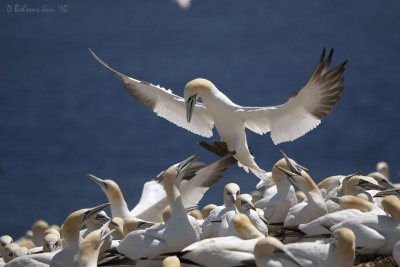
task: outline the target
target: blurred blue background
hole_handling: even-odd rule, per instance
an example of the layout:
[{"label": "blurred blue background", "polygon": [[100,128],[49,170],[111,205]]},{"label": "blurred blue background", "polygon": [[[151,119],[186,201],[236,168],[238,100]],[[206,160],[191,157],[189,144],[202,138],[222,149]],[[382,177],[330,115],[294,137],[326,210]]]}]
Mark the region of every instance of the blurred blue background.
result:
[{"label": "blurred blue background", "polygon": [[[75,1],[61,0],[54,1],[0,0],[0,199],[2,210],[0,218],[0,234],[22,235],[39,217],[60,225],[69,213],[79,208],[95,206],[106,201],[103,191],[85,176],[91,173],[103,178],[113,178],[120,184],[131,209],[138,200],[143,183],[152,178],[162,170],[194,153],[199,153],[202,161],[210,163],[218,158],[196,144],[203,139],[160,118],[130,97],[115,76],[97,63],[88,52],[89,47],[113,67],[133,77],[171,88],[177,94],[182,95],[185,84],[195,77],[205,77],[212,81],[235,102],[248,106],[276,105],[285,102],[292,92],[301,88],[314,70],[323,47],[335,48],[333,66],[349,59],[342,100],[319,127],[295,141],[275,146],[268,135],[261,136],[248,132],[248,141],[259,165],[268,171],[280,157],[279,148],[310,169],[313,178],[318,181],[330,175],[351,173],[356,170],[373,171],[377,162],[383,160],[390,164],[392,180],[397,182],[400,163],[399,123],[400,77],[400,1],[337,1],[193,0],[191,9],[183,10],[170,0]],[[227,182],[236,181],[242,188],[242,192],[250,192],[258,181],[256,177],[234,166],[219,183],[209,190],[200,204],[221,203],[222,188]],[[15,5],[27,8],[53,8],[55,12],[16,12]]]}]

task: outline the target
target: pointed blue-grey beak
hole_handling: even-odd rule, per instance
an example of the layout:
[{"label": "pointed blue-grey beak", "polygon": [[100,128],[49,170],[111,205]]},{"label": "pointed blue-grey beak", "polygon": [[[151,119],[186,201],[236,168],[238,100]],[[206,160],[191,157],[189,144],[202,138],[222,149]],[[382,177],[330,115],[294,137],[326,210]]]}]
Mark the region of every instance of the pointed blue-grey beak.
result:
[{"label": "pointed blue-grey beak", "polygon": [[187,122],[189,122],[190,123],[193,112],[197,99],[197,94],[193,94],[195,95],[191,95],[186,102],[186,112]]}]

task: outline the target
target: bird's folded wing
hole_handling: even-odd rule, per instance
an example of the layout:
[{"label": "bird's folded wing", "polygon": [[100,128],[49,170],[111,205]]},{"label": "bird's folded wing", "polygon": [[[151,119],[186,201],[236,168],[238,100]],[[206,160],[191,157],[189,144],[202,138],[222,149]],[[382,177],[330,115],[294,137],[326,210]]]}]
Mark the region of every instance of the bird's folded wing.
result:
[{"label": "bird's folded wing", "polygon": [[212,129],[214,125],[212,118],[204,105],[200,103],[196,103],[192,118],[190,124],[186,119],[186,105],[183,98],[172,93],[173,92],[160,86],[131,78],[113,69],[90,50],[93,56],[97,61],[108,69],[115,73],[118,78],[122,81],[124,86],[133,97],[146,107],[154,111],[159,116],[166,119],[171,122],[196,134],[206,137],[212,137]]},{"label": "bird's folded wing", "polygon": [[343,88],[344,75],[346,61],[334,68],[329,69],[333,52],[333,48],[326,59],[325,56],[325,48],[314,72],[309,80],[300,91],[293,94],[286,103],[278,106],[266,107],[241,107],[235,112],[240,115],[244,121],[247,128],[259,134],[264,134],[270,131],[272,140],[276,144],[297,139],[319,125],[323,118],[330,113],[340,99]]}]

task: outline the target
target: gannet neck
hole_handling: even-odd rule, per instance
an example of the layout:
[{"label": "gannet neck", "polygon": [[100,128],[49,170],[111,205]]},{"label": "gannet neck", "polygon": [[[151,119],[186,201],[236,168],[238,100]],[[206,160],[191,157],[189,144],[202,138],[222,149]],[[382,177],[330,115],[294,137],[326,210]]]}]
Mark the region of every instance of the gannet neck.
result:
[{"label": "gannet neck", "polygon": [[224,203],[227,208],[233,208],[235,205],[236,199],[240,194],[240,187],[235,183],[228,183],[224,188],[224,192],[223,199]]},{"label": "gannet neck", "polygon": [[397,197],[393,195],[388,195],[390,196],[386,196],[382,201],[382,206],[384,209],[391,217],[392,218],[396,220],[400,220],[400,199]]},{"label": "gannet neck", "polygon": [[283,158],[278,161],[275,164],[272,169],[272,179],[277,187],[278,191],[279,189],[279,187],[286,186],[288,187],[290,184],[286,177],[287,177],[287,174],[285,173],[276,166],[278,166],[284,169],[288,169],[288,166],[286,160]]},{"label": "gannet neck", "polygon": [[355,236],[353,232],[353,231],[348,228],[341,228],[332,233],[336,240],[335,253],[338,259],[340,259],[342,262],[350,264],[347,266],[351,266],[354,260],[355,254]]},{"label": "gannet neck", "polygon": [[82,242],[79,249],[79,267],[95,267],[97,266],[98,258],[101,246],[103,242],[101,238],[101,233],[102,229],[99,229],[94,231],[87,235],[85,239]]},{"label": "gannet neck", "polygon": [[62,236],[68,247],[79,247],[80,240],[80,236],[79,232],[84,218],[83,215],[84,212],[88,211],[88,209],[81,209],[79,210],[71,213],[65,220],[61,230]]},{"label": "gannet neck", "polygon": [[236,230],[241,236],[244,239],[248,239],[261,238],[265,237],[251,222],[249,218],[246,215],[238,213],[233,219],[233,223]]}]

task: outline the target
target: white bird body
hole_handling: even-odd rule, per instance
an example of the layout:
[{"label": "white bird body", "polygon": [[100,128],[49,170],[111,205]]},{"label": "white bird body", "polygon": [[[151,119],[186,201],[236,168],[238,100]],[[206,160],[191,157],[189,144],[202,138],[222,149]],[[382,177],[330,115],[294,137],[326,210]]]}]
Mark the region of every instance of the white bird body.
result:
[{"label": "white bird body", "polygon": [[[240,188],[237,184],[233,183],[228,183],[224,188],[224,192],[223,197],[224,205],[216,207],[211,211],[209,215],[202,224],[202,239],[214,237],[218,237],[220,233],[220,229],[223,217],[227,213],[235,210],[235,202],[240,193]],[[224,228],[227,228],[227,219],[225,216]]]},{"label": "white bird body", "polygon": [[187,215],[181,199],[180,193],[175,183],[178,175],[195,157],[193,156],[181,163],[173,165],[161,174],[162,182],[167,195],[168,201],[172,211],[171,216],[165,224],[161,225],[156,225],[145,230],[129,232],[116,248],[118,252],[133,260],[144,258],[151,258],[161,254],[173,251],[179,251],[186,246],[200,239],[201,230],[197,223],[197,220],[192,217]]},{"label": "white bird body", "polygon": [[[265,107],[246,107],[235,104],[212,83],[204,79],[194,79],[186,85],[183,98],[172,93],[172,91],[152,84],[131,78],[111,68],[91,51],[97,61],[116,74],[118,78],[122,80],[129,93],[145,106],[153,110],[157,115],[166,119],[175,124],[201,136],[209,137],[213,135],[212,130],[215,125],[221,140],[227,143],[228,149],[236,152],[235,157],[238,161],[239,166],[243,166],[245,170],[250,169],[258,178],[267,179],[266,173],[257,165],[249,151],[247,143],[245,129],[247,128],[258,134],[264,134],[271,131],[271,138],[275,144],[296,139],[319,125],[322,119],[329,114],[340,99],[340,95],[343,90],[343,76],[346,62],[331,70],[330,66],[333,49],[325,59],[325,48],[318,64],[307,84],[297,93],[293,94],[285,104],[277,106]],[[197,103],[197,98],[201,98],[204,103]]]},{"label": "white bird body", "polygon": [[267,236],[268,234],[268,225],[267,227],[268,222],[264,219],[264,213],[261,209],[262,216],[257,212],[255,207],[252,202],[252,196],[248,194],[241,194],[236,200],[236,206],[238,209],[240,213],[244,214],[248,217],[250,221],[256,228],[259,231],[264,235]]}]

